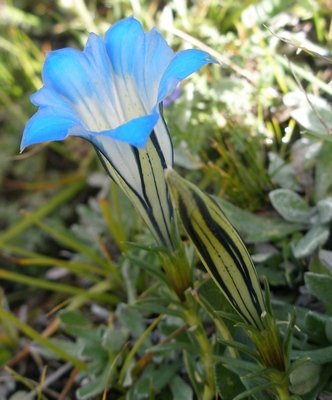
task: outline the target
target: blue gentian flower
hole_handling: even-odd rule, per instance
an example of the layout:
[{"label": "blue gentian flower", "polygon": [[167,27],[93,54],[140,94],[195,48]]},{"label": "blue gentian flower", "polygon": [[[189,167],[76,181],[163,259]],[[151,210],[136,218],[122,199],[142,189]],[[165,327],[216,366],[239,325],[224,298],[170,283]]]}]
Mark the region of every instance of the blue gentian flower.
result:
[{"label": "blue gentian flower", "polygon": [[108,172],[131,199],[160,242],[170,246],[170,220],[172,212],[168,199],[167,189],[163,176],[164,169],[173,165],[173,153],[171,141],[161,114],[161,105],[164,99],[172,94],[178,83],[203,65],[214,61],[206,52],[194,49],[174,53],[156,29],[145,33],[140,23],[135,18],[131,17],[117,22],[106,33],[104,39],[92,32],[83,51],[67,48],[49,52],[46,58],[42,73],[44,86],[31,96],[31,102],[40,108],[26,125],[21,144],[21,151],[29,145],[56,140],[62,140],[69,136],[78,136],[89,141],[94,145]]},{"label": "blue gentian flower", "polygon": [[44,87],[35,93],[31,98],[33,104],[39,107],[38,111],[30,120],[25,129],[21,145],[21,150],[32,144],[55,140],[63,140],[69,135],[84,137],[92,142],[100,135],[128,143],[137,147],[144,147],[150,134],[160,118],[158,105],[173,92],[178,82],[205,64],[214,61],[207,53],[196,49],[182,51],[175,54],[155,28],[146,34],[143,30],[141,24],[131,16],[115,24],[108,30],[104,39],[91,32],[84,51],[67,48],[49,52],[46,59],[43,71]]}]

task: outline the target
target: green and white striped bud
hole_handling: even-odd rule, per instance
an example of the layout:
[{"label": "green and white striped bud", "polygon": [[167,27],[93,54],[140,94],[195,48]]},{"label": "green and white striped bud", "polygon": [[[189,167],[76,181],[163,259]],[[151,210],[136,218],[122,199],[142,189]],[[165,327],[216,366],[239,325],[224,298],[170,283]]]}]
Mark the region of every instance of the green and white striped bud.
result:
[{"label": "green and white striped bud", "polygon": [[261,315],[265,308],[262,292],[255,268],[248,252],[238,233],[228,220],[219,206],[212,198],[205,194],[194,185],[181,177],[172,168],[165,171],[167,181],[175,207],[186,231],[193,243],[204,265],[212,278],[237,312],[241,315],[245,322],[259,330],[263,329]]}]

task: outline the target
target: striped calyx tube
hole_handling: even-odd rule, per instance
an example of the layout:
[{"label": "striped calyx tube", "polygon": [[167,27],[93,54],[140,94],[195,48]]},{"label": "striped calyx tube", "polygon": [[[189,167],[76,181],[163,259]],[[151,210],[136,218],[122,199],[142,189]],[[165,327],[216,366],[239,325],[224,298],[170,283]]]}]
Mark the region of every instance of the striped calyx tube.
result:
[{"label": "striped calyx tube", "polygon": [[262,313],[266,310],[261,289],[254,265],[244,244],[237,232],[218,205],[214,200],[191,183],[181,177],[172,169],[168,169],[165,174],[167,183],[169,187],[175,208],[187,233],[194,245],[207,271],[234,308],[246,323],[256,328],[260,331],[264,329],[261,318]]},{"label": "striped calyx tube", "polygon": [[159,245],[171,250],[175,247],[173,242],[172,231],[173,208],[169,196],[164,176],[164,170],[173,163],[173,153],[172,144],[164,120],[160,120],[157,126],[151,134],[149,139],[145,148],[138,148],[125,143],[117,143],[104,137],[98,137],[95,147],[98,155],[103,165],[107,172],[128,197],[145,222],[156,239]]}]

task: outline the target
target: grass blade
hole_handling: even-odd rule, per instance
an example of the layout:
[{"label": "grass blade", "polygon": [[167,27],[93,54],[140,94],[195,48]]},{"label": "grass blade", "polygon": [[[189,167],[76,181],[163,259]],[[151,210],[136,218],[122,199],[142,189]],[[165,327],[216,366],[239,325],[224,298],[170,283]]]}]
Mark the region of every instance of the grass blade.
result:
[{"label": "grass blade", "polygon": [[34,221],[42,218],[51,213],[62,204],[66,202],[70,199],[75,196],[75,194],[83,188],[85,184],[85,181],[82,177],[82,180],[77,182],[78,183],[73,183],[52,198],[43,206],[29,215],[24,217],[0,235],[0,247],[3,247],[4,243],[12,239],[20,234],[34,224]]},{"label": "grass blade", "polygon": [[54,353],[60,358],[70,363],[77,368],[81,370],[86,370],[86,367],[84,363],[66,352],[60,347],[46,338],[41,335],[36,331],[28,325],[24,323],[9,312],[6,311],[2,308],[0,308],[0,318],[5,319],[14,325],[25,335],[40,345],[48,349]]}]

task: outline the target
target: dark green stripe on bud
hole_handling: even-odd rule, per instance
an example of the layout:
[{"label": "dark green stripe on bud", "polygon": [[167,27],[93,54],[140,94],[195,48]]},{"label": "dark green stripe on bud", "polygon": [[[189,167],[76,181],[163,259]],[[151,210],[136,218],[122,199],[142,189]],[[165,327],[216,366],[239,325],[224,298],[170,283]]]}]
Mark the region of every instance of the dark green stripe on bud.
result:
[{"label": "dark green stripe on bud", "polygon": [[216,202],[191,183],[180,177],[172,168],[165,171],[167,181],[175,207],[186,231],[193,243],[202,261],[210,275],[238,313],[242,316],[245,322],[261,330],[262,328],[261,315],[265,308],[262,293],[254,265],[246,248],[238,233],[228,220]]}]

